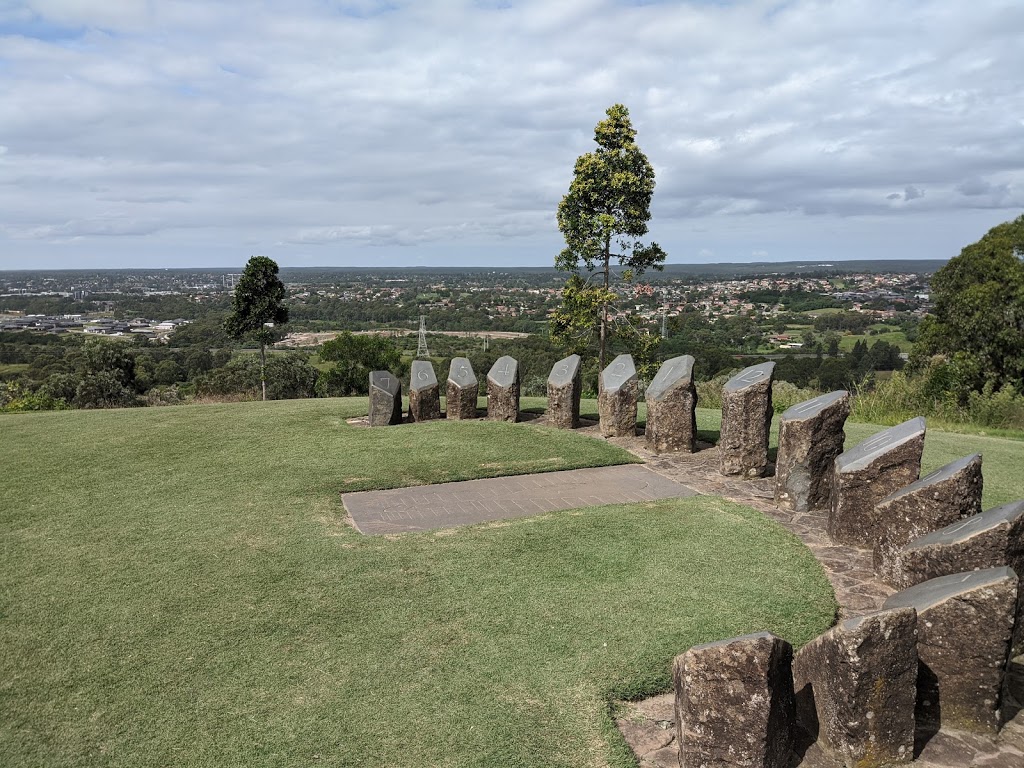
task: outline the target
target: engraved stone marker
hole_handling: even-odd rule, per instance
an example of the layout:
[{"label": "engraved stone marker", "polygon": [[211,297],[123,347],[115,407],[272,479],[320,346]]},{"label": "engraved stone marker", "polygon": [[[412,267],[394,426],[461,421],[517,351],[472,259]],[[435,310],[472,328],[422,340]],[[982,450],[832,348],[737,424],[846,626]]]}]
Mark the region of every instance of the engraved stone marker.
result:
[{"label": "engraved stone marker", "polygon": [[1002,707],[1018,589],[1018,576],[1009,566],[946,576],[924,582],[888,598],[883,607],[913,606],[918,612],[918,721],[977,731],[997,731],[1002,723]]},{"label": "engraved stone marker", "polygon": [[828,534],[834,541],[865,548],[873,548],[882,531],[882,522],[875,517],[875,505],[885,497],[918,479],[926,429],[924,418],[918,417],[875,434],[835,459],[829,514],[826,526]]},{"label": "engraved stone marker", "polygon": [[693,377],[694,358],[688,354],[664,361],[645,393],[647,412],[645,439],[647,447],[656,453],[676,451],[694,452],[696,440],[696,414],[697,395]]},{"label": "engraved stone marker", "polygon": [[973,516],[981,512],[982,480],[982,458],[980,454],[974,454],[951,463],[884,498],[876,505],[875,514],[881,526],[880,535],[874,549],[874,565],[876,576],[895,587],[903,583],[899,572],[901,565],[899,553],[903,546],[915,538],[944,527],[962,518]]},{"label": "engraved stone marker", "polygon": [[494,363],[487,376],[488,405],[487,417],[490,419],[514,422],[519,419],[520,380],[518,362],[510,356],[503,356]]},{"label": "engraved stone marker", "polygon": [[547,381],[547,417],[550,424],[558,428],[574,429],[579,426],[582,369],[580,355],[574,354],[557,362],[552,368]]},{"label": "engraved stone marker", "polygon": [[417,359],[412,362],[409,395],[409,420],[415,422],[440,419],[440,396],[439,387],[432,363],[428,360]]},{"label": "engraved stone marker", "polygon": [[[908,587],[934,578],[981,568],[1012,567],[1018,575],[1024,574],[1024,500],[1019,500],[962,520],[914,540],[900,551],[899,587]],[[1013,655],[1024,654],[1024,598],[1019,603],[1013,643]]]},{"label": "engraved stone marker", "polygon": [[768,447],[770,427],[773,414],[772,403],[772,387],[775,362],[766,362],[743,370],[724,384],[722,395],[722,420],[719,444],[721,473],[725,475],[740,475],[746,477],[761,477],[766,473],[768,465]]},{"label": "engraved stone marker", "polygon": [[840,390],[794,405],[782,414],[780,421],[779,444],[776,465],[774,491],[775,503],[781,507],[802,512],[827,507],[830,498],[834,460],[842,451],[845,438],[844,425],[850,411],[850,399],[848,391]]},{"label": "engraved stone marker", "polygon": [[456,357],[451,360],[448,378],[446,386],[446,415],[448,419],[471,419],[476,418],[478,393],[478,382],[469,360],[464,357]]},{"label": "engraved stone marker", "polygon": [[843,622],[804,646],[795,656],[793,665],[798,716],[808,733],[818,733],[819,743],[851,768],[870,768],[897,763],[909,763],[913,758],[915,723],[916,684],[918,669],[916,611],[910,606],[873,613]]},{"label": "engraved stone marker", "polygon": [[601,383],[598,401],[601,435],[605,437],[634,436],[636,430],[638,387],[637,373],[631,355],[623,354],[616,357],[601,374]]},{"label": "engraved stone marker", "polygon": [[675,689],[676,731],[680,766],[746,766],[762,768],[787,768],[793,743],[794,705],[792,674],[792,645],[767,631],[693,647],[675,659],[673,670]]},{"label": "engraved stone marker", "polygon": [[401,386],[400,379],[387,371],[374,371],[369,374],[369,426],[384,426],[402,423],[402,407]]}]

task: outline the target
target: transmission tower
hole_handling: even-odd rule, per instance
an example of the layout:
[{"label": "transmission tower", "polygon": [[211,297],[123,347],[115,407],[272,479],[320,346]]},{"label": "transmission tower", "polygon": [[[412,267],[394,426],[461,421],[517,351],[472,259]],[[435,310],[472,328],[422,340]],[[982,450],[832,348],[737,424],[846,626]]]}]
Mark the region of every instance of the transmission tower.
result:
[{"label": "transmission tower", "polygon": [[420,315],[420,321],[417,352],[416,357],[429,357],[426,339],[426,332],[425,315]]},{"label": "transmission tower", "polygon": [[661,334],[662,338],[667,338],[667,304],[663,306],[661,329]]}]

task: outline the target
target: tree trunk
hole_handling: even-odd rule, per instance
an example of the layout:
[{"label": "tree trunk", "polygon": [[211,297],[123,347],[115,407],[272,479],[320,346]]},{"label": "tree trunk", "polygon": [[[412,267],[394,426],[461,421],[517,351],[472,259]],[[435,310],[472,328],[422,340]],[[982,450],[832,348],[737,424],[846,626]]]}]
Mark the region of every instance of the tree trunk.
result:
[{"label": "tree trunk", "polygon": [[262,391],[262,400],[266,401],[267,398],[266,393],[265,368],[265,343],[261,340],[260,351],[261,381]]},{"label": "tree trunk", "polygon": [[[607,300],[602,300],[602,317],[600,327],[599,376],[599,391],[602,379],[601,375],[605,367],[608,312]],[[610,281],[610,239],[606,238],[604,253],[604,287],[606,294],[609,289]]]}]

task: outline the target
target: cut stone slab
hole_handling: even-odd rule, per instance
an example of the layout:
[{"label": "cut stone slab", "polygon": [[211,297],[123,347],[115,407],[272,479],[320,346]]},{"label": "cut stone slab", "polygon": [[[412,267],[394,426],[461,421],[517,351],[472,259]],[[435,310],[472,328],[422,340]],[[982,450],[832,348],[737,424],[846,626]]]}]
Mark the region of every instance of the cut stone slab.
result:
[{"label": "cut stone slab", "polygon": [[402,420],[402,407],[401,384],[398,377],[387,371],[374,371],[369,374],[369,425],[373,427],[400,424]]},{"label": "cut stone slab", "polygon": [[636,432],[638,389],[638,378],[633,359],[630,354],[623,354],[616,357],[602,372],[598,404],[600,424],[600,432],[603,437],[613,437],[634,436]]},{"label": "cut stone slab", "polygon": [[413,422],[418,422],[439,419],[441,415],[439,386],[432,363],[428,360],[413,360],[411,367],[411,373],[409,393],[409,419]]},{"label": "cut stone slab", "polygon": [[448,378],[446,385],[446,415],[448,419],[462,420],[476,418],[479,386],[470,361],[464,357],[456,357],[451,360]]},{"label": "cut stone slab", "polygon": [[792,674],[792,645],[767,631],[693,647],[675,659],[673,667],[677,738],[680,766],[687,768],[702,766],[745,766],[761,768],[788,768],[793,742],[795,719]]},{"label": "cut stone slab", "polygon": [[918,652],[919,660],[917,716],[919,723],[934,723],[947,727],[986,732],[998,731],[1002,723],[1002,707],[1018,593],[1018,577],[1014,570],[1005,566],[932,579],[893,595],[886,600],[884,608],[913,606],[918,612]]},{"label": "cut stone slab", "polygon": [[925,418],[918,417],[875,434],[836,458],[828,519],[826,529],[833,541],[869,549],[874,547],[883,530],[882,522],[876,516],[876,504],[890,494],[916,481],[919,476],[926,429]]},{"label": "cut stone slab", "polygon": [[645,392],[647,411],[645,438],[647,447],[655,453],[683,451],[692,453],[695,449],[697,432],[696,421],[697,391],[693,380],[694,358],[688,354],[665,361]]},{"label": "cut stone slab", "polygon": [[719,445],[721,465],[720,470],[723,475],[738,475],[750,478],[765,476],[769,464],[768,455],[769,433],[773,414],[772,401],[772,388],[775,363],[770,361],[757,365],[748,367],[726,382],[722,394],[722,418]]},{"label": "cut stone slab", "polygon": [[913,539],[945,527],[959,520],[979,514],[982,510],[982,458],[980,454],[974,454],[948,464],[923,478],[887,496],[876,505],[875,514],[880,526],[879,538],[874,549],[874,566],[876,574],[881,580],[893,586],[904,586],[905,582],[900,572],[902,565],[900,550]]},{"label": "cut stone slab", "polygon": [[793,667],[799,721],[811,735],[817,734],[819,744],[849,768],[871,768],[912,761],[914,752],[916,683],[918,669],[917,640],[917,615],[914,607],[902,607],[873,613],[845,621],[808,643],[796,654]]},{"label": "cut stone slab", "polygon": [[578,428],[580,423],[580,405],[582,385],[582,368],[580,355],[573,354],[555,363],[547,379],[547,420],[551,425],[559,428],[572,429]]},{"label": "cut stone slab", "polygon": [[[899,552],[900,565],[898,572],[901,582],[898,586],[907,587],[935,578],[976,569],[1009,566],[1020,576],[1024,571],[1024,500],[1017,500],[958,522],[914,540]],[[1013,656],[1024,654],[1024,597],[1019,602],[1013,642]]]},{"label": "cut stone slab", "polygon": [[519,418],[520,390],[520,377],[518,361],[509,356],[502,356],[492,366],[487,377],[488,402],[487,409],[487,418],[494,420],[516,422]]},{"label": "cut stone slab", "polygon": [[850,395],[846,390],[840,390],[794,405],[782,414],[780,421],[779,442],[776,464],[774,494],[776,504],[784,508],[802,512],[826,507],[830,500],[834,461],[842,452],[845,437],[844,426],[850,411]]}]

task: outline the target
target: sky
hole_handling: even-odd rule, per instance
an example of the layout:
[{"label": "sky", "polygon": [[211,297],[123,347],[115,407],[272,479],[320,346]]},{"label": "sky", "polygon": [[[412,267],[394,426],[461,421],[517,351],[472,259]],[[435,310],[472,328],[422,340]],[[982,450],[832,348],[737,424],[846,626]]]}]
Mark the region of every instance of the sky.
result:
[{"label": "sky", "polygon": [[656,175],[649,233],[676,263],[952,257],[994,225],[1024,214],[1024,5],[1020,0],[789,0],[654,2],[616,0],[36,0],[0,4],[0,269],[240,266],[252,255],[268,255],[283,266],[550,266],[563,245],[554,213],[571,180],[575,157],[593,150],[593,128],[611,104],[625,104]]}]

